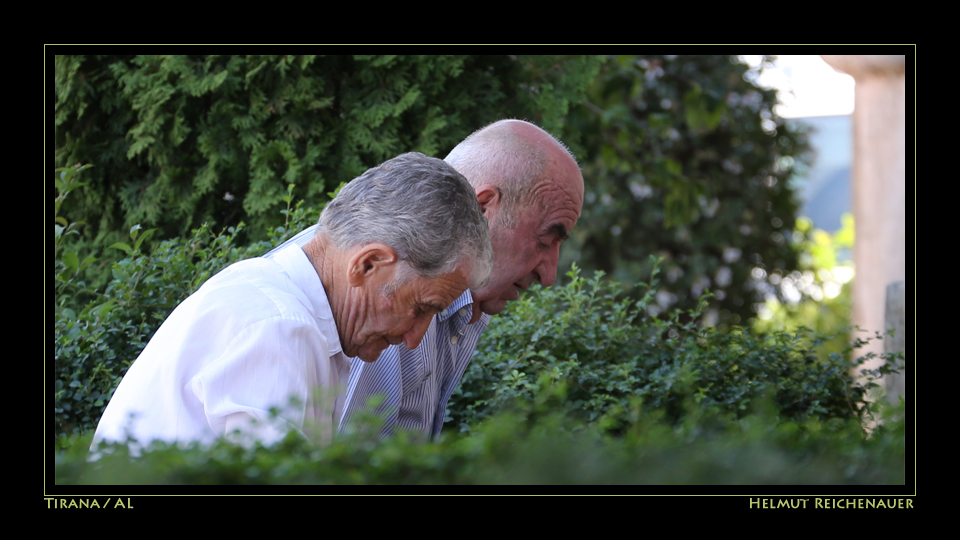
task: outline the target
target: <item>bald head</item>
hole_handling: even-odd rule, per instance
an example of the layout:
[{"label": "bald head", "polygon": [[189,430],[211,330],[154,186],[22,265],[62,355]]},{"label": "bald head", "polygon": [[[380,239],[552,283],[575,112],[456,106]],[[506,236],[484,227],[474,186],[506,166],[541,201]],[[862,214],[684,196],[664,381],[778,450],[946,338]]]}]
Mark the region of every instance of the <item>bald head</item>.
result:
[{"label": "bald head", "polygon": [[494,268],[489,282],[480,289],[471,289],[474,300],[474,320],[478,319],[480,310],[491,315],[501,312],[509,301],[519,299],[519,292],[536,282],[546,286],[552,285],[556,278],[560,245],[574,227],[580,215],[584,191],[583,178],[575,159],[563,144],[542,129],[528,122],[517,120],[501,120],[472,134],[454,149],[445,160],[462,174],[474,188],[489,226],[494,255]]},{"label": "bald head", "polygon": [[522,120],[508,119],[493,123],[473,133],[451,151],[445,160],[466,177],[475,189],[486,184],[495,186],[502,192],[501,225],[511,227],[515,224],[517,215],[537,202],[538,185],[556,180],[558,176],[571,177],[558,180],[568,180],[575,185],[579,181],[579,189],[582,193],[582,179],[575,158],[561,142],[534,124]]}]

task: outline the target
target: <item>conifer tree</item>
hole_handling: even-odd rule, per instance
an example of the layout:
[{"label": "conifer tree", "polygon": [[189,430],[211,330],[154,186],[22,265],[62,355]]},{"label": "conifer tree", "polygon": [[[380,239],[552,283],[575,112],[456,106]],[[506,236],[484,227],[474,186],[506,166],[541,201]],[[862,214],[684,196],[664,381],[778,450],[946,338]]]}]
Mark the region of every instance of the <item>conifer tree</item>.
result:
[{"label": "conifer tree", "polygon": [[580,100],[600,61],[597,57],[421,55],[194,56],[182,55],[91,56],[62,55],[55,58],[55,165],[93,164],[86,177],[89,186],[63,209],[73,220],[87,223],[86,236],[102,246],[123,238],[132,225],[161,229],[157,239],[184,235],[205,221],[222,228],[244,220],[254,235],[275,224],[288,184],[295,184],[294,197],[309,204],[322,201],[338,184],[399,153],[413,151],[441,157],[466,135],[485,124],[504,117],[525,118],[552,130],[561,127],[570,103]]}]

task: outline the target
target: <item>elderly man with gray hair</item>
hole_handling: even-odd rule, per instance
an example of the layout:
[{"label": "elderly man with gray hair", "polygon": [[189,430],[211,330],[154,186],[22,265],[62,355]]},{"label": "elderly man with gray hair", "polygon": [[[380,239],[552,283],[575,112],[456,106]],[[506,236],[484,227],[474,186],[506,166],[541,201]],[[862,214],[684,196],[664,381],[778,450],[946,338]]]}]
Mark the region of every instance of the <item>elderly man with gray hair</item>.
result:
[{"label": "elderly man with gray hair", "polygon": [[302,247],[290,244],[270,256],[236,262],[213,277],[172,312],[127,372],[103,414],[95,434],[94,446],[102,440],[149,442],[155,440],[209,442],[239,433],[270,444],[293,429],[320,443],[328,442],[341,416],[351,356],[371,363],[391,344],[416,349],[434,315],[443,310],[468,289],[486,284],[492,268],[492,253],[487,224],[471,186],[458,172],[441,160],[410,152],[381,164],[345,185],[320,215],[317,231]]}]

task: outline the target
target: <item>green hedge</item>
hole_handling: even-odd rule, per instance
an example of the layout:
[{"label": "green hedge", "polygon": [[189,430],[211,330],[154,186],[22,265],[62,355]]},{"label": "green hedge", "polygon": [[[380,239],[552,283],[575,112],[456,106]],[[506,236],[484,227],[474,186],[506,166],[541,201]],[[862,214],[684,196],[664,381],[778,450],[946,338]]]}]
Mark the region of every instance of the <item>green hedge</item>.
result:
[{"label": "green hedge", "polygon": [[646,308],[658,292],[656,268],[651,285],[638,284],[647,291],[640,301],[620,300],[620,287],[598,273],[591,279],[582,278],[575,265],[567,285],[546,289],[536,286],[491,322],[450,404],[446,425],[464,430],[520,398],[530,401],[550,387],[552,408],[587,422],[599,422],[612,428],[629,423],[630,410],[646,407],[662,411],[670,423],[680,422],[688,403],[737,418],[761,399],[769,398],[779,419],[801,421],[812,418],[822,421],[856,419],[867,424],[874,410],[865,406],[868,391],[876,387],[871,381],[854,381],[857,363],[849,360],[860,342],[839,353],[818,356],[818,349],[830,338],[805,329],[759,335],[742,328],[719,329],[701,324],[705,296],[697,309],[664,317],[648,316]]},{"label": "green hedge", "polygon": [[868,439],[856,421],[834,422],[831,426],[816,420],[780,421],[769,410],[745,414],[737,421],[700,410],[687,410],[686,421],[673,426],[657,411],[641,410],[618,436],[612,436],[598,424],[578,424],[556,412],[542,413],[535,420],[520,410],[499,412],[467,434],[453,434],[434,444],[413,443],[401,436],[379,445],[338,442],[321,449],[294,435],[271,447],[246,448],[220,441],[208,449],[157,444],[138,458],[130,458],[124,445],[105,445],[100,449],[107,454],[95,461],[88,460],[89,437],[71,438],[71,447],[57,449],[54,476],[56,485],[276,485],[548,485],[812,485],[902,485],[906,482],[905,455],[906,428],[901,404]]},{"label": "green hedge", "polygon": [[102,247],[114,243],[134,224],[157,229],[162,240],[185,235],[205,222],[220,228],[246,222],[250,238],[263,239],[265,232],[278,225],[276,217],[288,185],[293,184],[297,198],[317,206],[337,184],[407,150],[442,156],[475,129],[506,116],[532,120],[555,132],[561,128],[569,105],[581,101],[587,84],[593,79],[601,59],[593,56],[527,55],[57,55],[54,60],[54,130],[56,167],[93,162],[88,189],[68,204],[68,212],[89,224],[88,242]]},{"label": "green hedge", "polygon": [[[100,289],[85,284],[82,269],[97,260],[71,250],[74,225],[59,217],[55,237],[55,357],[53,362],[55,483],[60,484],[617,484],[903,484],[905,477],[906,407],[885,411],[866,398],[876,386],[870,378],[890,369],[888,364],[863,381],[855,381],[846,353],[818,357],[817,348],[826,338],[807,331],[758,335],[739,328],[721,330],[700,324],[703,308],[656,318],[645,310],[658,291],[656,270],[640,301],[621,300],[619,287],[599,274],[587,280],[574,267],[565,285],[532,289],[491,323],[461,384],[450,403],[444,439],[434,444],[413,444],[402,436],[381,445],[364,440],[318,448],[293,436],[271,448],[245,448],[222,442],[210,448],[157,445],[138,458],[127,457],[125,447],[107,445],[98,461],[87,460],[91,434],[118,381],[167,314],[207,278],[233,261],[258,255],[316,219],[316,211],[294,206],[288,193],[285,225],[274,230],[269,241],[242,247],[235,244],[236,228],[216,233],[203,226],[187,237],[154,244],[142,243],[147,231],[132,230],[130,243],[116,246],[127,256],[112,265],[112,280]],[[77,185],[75,171],[61,170],[58,179],[62,196]]]}]

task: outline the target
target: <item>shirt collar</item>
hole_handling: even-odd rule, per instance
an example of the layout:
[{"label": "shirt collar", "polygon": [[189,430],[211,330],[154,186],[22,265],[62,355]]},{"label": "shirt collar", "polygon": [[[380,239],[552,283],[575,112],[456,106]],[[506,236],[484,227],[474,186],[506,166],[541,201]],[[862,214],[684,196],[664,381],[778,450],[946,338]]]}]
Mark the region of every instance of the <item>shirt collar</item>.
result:
[{"label": "shirt collar", "polygon": [[467,315],[468,317],[472,315],[472,309],[473,299],[470,290],[468,289],[459,297],[445,310],[437,314],[436,318],[438,322],[443,322],[445,321],[457,313],[460,309],[467,308],[469,312]]},{"label": "shirt collar", "polygon": [[321,280],[316,270],[301,247],[297,245],[288,245],[277,251],[271,253],[271,258],[282,267],[294,283],[310,301],[313,315],[324,322],[319,326],[328,343],[330,354],[340,353],[342,349],[337,331],[335,320]]}]

